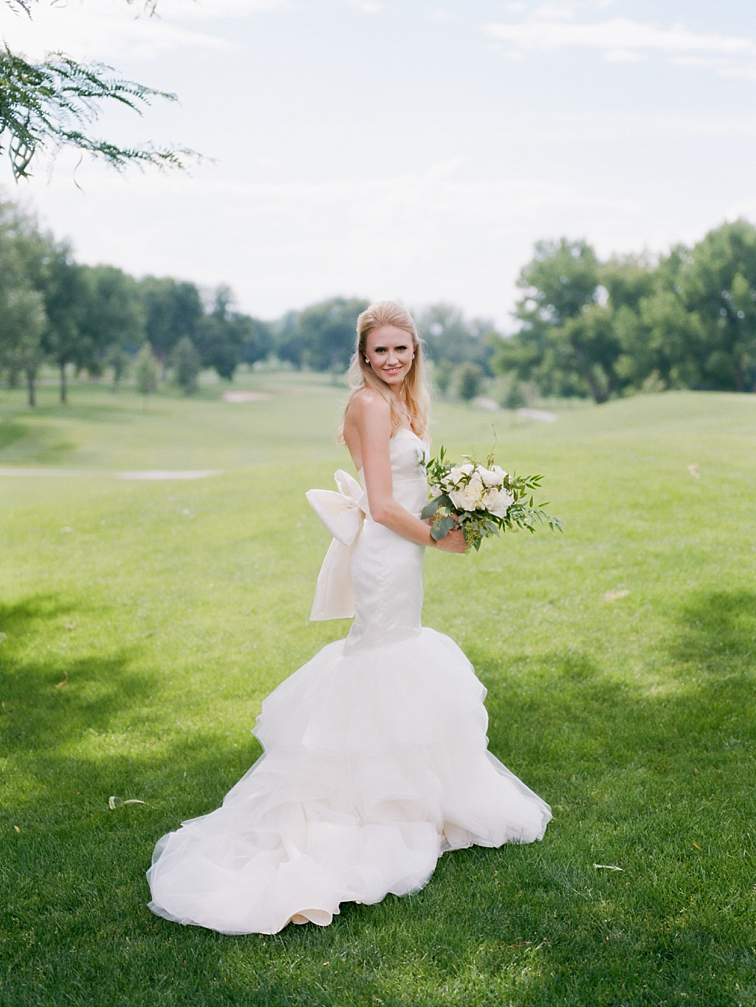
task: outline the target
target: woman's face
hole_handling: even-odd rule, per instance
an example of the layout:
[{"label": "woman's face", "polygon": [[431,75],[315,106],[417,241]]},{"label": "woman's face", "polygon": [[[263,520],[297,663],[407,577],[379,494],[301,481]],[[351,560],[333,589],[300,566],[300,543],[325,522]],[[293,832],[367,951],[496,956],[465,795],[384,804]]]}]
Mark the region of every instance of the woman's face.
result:
[{"label": "woman's face", "polygon": [[414,351],[412,337],[407,331],[392,325],[385,325],[372,330],[366,339],[365,356],[374,374],[382,380],[390,387],[398,391],[412,366]]}]

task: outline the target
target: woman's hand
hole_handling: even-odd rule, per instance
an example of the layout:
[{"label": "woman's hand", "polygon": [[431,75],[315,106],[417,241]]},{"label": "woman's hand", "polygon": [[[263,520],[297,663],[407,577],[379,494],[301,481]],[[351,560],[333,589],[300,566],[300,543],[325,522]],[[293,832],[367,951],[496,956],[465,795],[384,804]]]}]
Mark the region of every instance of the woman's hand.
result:
[{"label": "woman's hand", "polygon": [[465,540],[463,529],[453,529],[435,543],[436,547],[443,551],[460,554],[465,552],[467,548]]}]

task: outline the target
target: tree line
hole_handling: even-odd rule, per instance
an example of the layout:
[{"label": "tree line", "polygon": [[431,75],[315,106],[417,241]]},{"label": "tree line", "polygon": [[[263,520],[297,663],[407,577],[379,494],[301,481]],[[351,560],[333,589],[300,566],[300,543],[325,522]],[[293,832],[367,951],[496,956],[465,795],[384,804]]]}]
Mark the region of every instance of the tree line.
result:
[{"label": "tree line", "polygon": [[[60,374],[60,400],[67,401],[69,373],[83,373],[98,379],[107,369],[115,386],[133,366],[138,386],[147,393],[169,375],[188,393],[195,391],[199,370],[213,367],[219,376],[230,381],[240,363],[252,364],[273,357],[290,367],[344,374],[354,350],[356,316],[370,304],[367,299],[333,297],[268,322],[237,311],[231,289],[223,285],[210,292],[200,290],[196,284],[168,277],[134,277],[113,265],[86,265],[76,261],[70,244],[41,229],[34,217],[9,200],[0,200],[0,377],[12,386],[24,380],[32,406],[42,364],[54,365]],[[478,320],[468,321],[454,305],[437,304],[424,311],[419,320],[434,359],[441,362],[439,377],[466,362],[482,374],[493,351],[493,324]]]},{"label": "tree line", "polygon": [[[679,245],[663,256],[613,256],[602,262],[586,241],[539,242],[517,281],[523,293],[514,312],[520,331],[505,337],[486,319],[469,319],[454,304],[438,303],[418,313],[418,327],[433,363],[433,380],[443,395],[453,390],[466,400],[480,394],[486,378],[504,375],[506,406],[522,404],[521,382],[527,382],[545,396],[590,396],[597,402],[638,390],[686,388],[756,391],[756,228],[742,219],[713,230],[691,248]],[[219,376],[231,381],[238,366],[273,358],[292,367],[343,374],[353,353],[356,316],[369,305],[367,299],[333,297],[267,322],[238,311],[227,285],[203,292],[196,284],[168,277],[134,277],[115,266],[77,263],[69,243],[57,240],[14,202],[0,200],[0,377],[12,385],[25,381],[32,406],[39,372],[45,362],[59,369],[61,399],[65,402],[70,371],[99,378],[107,369],[115,386],[133,365],[139,388],[148,392],[169,376],[189,394],[195,390],[200,369],[213,367]]]},{"label": "tree line", "polygon": [[756,227],[741,218],[710,231],[692,247],[679,244],[657,259],[649,255],[613,256],[602,262],[586,241],[538,242],[533,259],[521,270],[518,285],[524,292],[514,312],[521,329],[509,339],[498,338],[491,366],[496,370],[534,383],[544,396],[590,396],[598,403],[632,391],[683,388],[745,392],[756,392]]},{"label": "tree line", "polygon": [[35,403],[35,385],[42,365],[47,362],[59,368],[61,401],[67,401],[67,373],[84,371],[97,378],[109,367],[116,384],[139,349],[147,345],[165,379],[169,366],[176,365],[189,392],[201,367],[213,367],[221,377],[231,379],[240,362],[253,363],[270,352],[268,327],[235,309],[231,289],[222,285],[205,297],[195,283],[151,276],[137,279],[117,267],[106,265],[91,266],[77,262],[68,242],[56,240],[50,233],[40,229],[34,217],[9,201],[0,201],[0,373],[11,386],[22,380],[27,384],[30,405]]}]

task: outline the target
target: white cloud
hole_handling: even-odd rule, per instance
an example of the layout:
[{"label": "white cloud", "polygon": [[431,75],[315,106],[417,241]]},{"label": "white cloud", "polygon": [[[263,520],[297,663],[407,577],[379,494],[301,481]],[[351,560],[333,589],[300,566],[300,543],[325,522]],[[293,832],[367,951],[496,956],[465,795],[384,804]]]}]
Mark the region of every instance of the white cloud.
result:
[{"label": "white cloud", "polygon": [[575,5],[570,5],[550,3],[546,3],[537,8],[534,13],[534,16],[541,19],[566,20],[572,20],[576,15]]},{"label": "white cloud", "polygon": [[[13,49],[22,52],[31,58],[40,58],[49,51],[63,51],[77,59],[110,61],[122,57],[150,58],[170,50],[185,49],[217,50],[231,47],[233,43],[216,34],[187,26],[197,22],[231,18],[240,19],[275,9],[294,7],[290,0],[160,0],[157,16],[147,16],[141,7],[129,6],[122,0],[100,0],[96,3],[75,2],[66,3],[41,3],[34,6],[32,18],[12,15],[5,3],[0,2],[0,22],[3,40]],[[363,3],[363,7],[377,7],[377,4]]]},{"label": "white cloud", "polygon": [[723,76],[752,80],[756,80],[756,64],[745,64],[743,65],[737,65],[723,66],[719,69],[719,73]]},{"label": "white cloud", "polygon": [[676,56],[671,59],[672,65],[696,67],[713,68],[717,69],[726,65],[725,61],[720,57],[694,56]]},{"label": "white cloud", "polygon": [[157,11],[162,18],[168,16],[177,20],[190,19],[243,18],[254,14],[282,8],[290,8],[294,6],[293,0],[161,0]]},{"label": "white cloud", "polygon": [[633,62],[646,61],[649,55],[634,50],[624,49],[610,49],[605,52],[604,59],[608,62]]},{"label": "white cloud", "polygon": [[569,23],[563,20],[536,18],[519,23],[489,23],[483,27],[488,36],[519,45],[522,49],[547,51],[563,48],[590,48],[608,50],[654,50],[674,53],[695,51],[726,53],[732,55],[756,52],[756,47],[751,39],[743,36],[726,36],[715,33],[699,34],[677,24],[667,28],[623,18],[587,23]]},{"label": "white cloud", "polygon": [[378,2],[374,2],[374,0],[347,0],[350,4],[356,7],[365,13],[378,13],[383,11],[383,4]]},{"label": "white cloud", "polygon": [[78,59],[110,60],[126,54],[143,58],[179,48],[221,49],[229,45],[218,36],[185,28],[162,18],[135,16],[133,9],[123,3],[101,2],[97,7],[74,4],[69,6],[41,5],[35,8],[33,20],[23,17],[5,17],[2,28],[3,40],[13,49],[24,53],[31,58],[41,58],[47,51],[63,51]]}]

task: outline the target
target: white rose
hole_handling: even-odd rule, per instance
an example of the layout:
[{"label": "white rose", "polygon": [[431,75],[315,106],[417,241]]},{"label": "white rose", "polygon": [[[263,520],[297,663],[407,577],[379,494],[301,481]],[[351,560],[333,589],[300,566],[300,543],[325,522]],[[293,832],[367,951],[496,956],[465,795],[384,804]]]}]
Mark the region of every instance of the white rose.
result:
[{"label": "white rose", "polygon": [[466,463],[459,466],[453,466],[451,469],[447,478],[450,483],[454,486],[457,487],[462,479],[472,475],[476,466],[470,463]]},{"label": "white rose", "polygon": [[501,486],[507,474],[499,465],[493,465],[490,469],[480,468],[481,477],[484,483],[488,486]]},{"label": "white rose", "polygon": [[480,508],[483,504],[483,498],[486,489],[481,479],[479,474],[475,471],[467,485],[455,490],[450,491],[449,495],[455,507],[460,510],[471,511]]},{"label": "white rose", "polygon": [[483,503],[487,510],[495,516],[501,518],[505,517],[514,500],[513,496],[508,490],[491,487],[484,493]]}]

